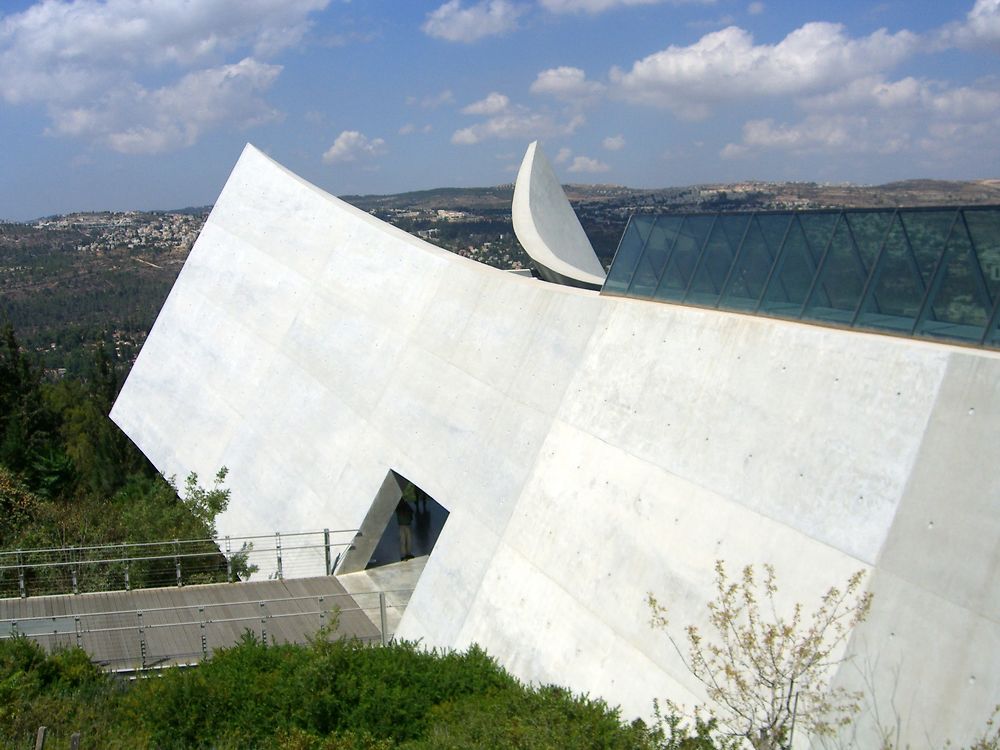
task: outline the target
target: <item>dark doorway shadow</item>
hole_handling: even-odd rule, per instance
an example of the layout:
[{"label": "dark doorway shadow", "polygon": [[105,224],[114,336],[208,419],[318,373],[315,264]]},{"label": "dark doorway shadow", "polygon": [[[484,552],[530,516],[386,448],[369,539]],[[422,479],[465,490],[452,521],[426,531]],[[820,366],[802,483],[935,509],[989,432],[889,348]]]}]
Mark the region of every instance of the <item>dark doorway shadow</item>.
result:
[{"label": "dark doorway shadow", "polygon": [[447,519],[449,513],[447,509],[419,487],[395,471],[389,471],[371,506],[352,547],[338,562],[336,567],[338,575],[400,562],[404,555],[402,550],[399,519],[409,517],[411,543],[409,557],[418,557],[430,554]]},{"label": "dark doorway shadow", "polygon": [[[410,553],[411,558],[430,554],[449,514],[447,510],[413,483],[409,483],[404,488],[401,502],[405,502],[412,509],[411,528],[412,539]],[[398,518],[399,514],[393,513],[366,566],[370,568],[400,561],[402,557]]]}]

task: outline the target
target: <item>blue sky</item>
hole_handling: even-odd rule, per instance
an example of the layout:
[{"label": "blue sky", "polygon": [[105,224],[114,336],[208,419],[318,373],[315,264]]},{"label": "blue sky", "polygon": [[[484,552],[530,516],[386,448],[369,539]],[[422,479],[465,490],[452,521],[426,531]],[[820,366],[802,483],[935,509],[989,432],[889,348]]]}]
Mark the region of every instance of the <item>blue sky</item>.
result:
[{"label": "blue sky", "polygon": [[918,177],[964,179],[1000,177],[1000,0],[811,3],[774,0],[245,0],[0,0],[0,218],[19,220],[79,210],[164,209],[212,203],[246,142],[252,142],[289,168],[333,193],[386,193],[445,186],[480,186],[511,182],[527,143],[539,138],[562,181],[660,187],[747,179],[871,183]]}]

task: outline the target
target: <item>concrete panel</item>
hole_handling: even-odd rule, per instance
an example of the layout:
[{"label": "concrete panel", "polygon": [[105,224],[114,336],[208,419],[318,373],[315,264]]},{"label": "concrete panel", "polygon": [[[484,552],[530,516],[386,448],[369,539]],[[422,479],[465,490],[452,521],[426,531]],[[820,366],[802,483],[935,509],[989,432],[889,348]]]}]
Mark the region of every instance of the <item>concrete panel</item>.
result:
[{"label": "concrete panel", "polygon": [[928,345],[923,356],[914,356],[914,342],[855,334],[846,342],[845,332],[739,315],[625,300],[607,309],[602,332],[594,340],[571,388],[582,397],[565,400],[560,418],[669,471],[699,483],[870,563],[874,562],[915,459],[931,405],[930,399],[948,361],[944,353]]},{"label": "concrete panel", "polygon": [[997,511],[1000,498],[1000,474],[994,469],[1000,461],[1000,358],[975,354],[955,354],[948,360],[948,367],[923,438],[920,453],[879,562],[879,567],[935,595],[995,621],[1000,621],[1000,515]]},{"label": "concrete panel", "polygon": [[878,570],[869,583],[876,599],[871,618],[855,631],[850,647],[851,660],[839,670],[837,685],[864,693],[863,710],[856,727],[859,747],[873,746],[870,738],[882,729],[899,730],[899,747],[944,747],[948,740],[956,747],[967,747],[986,731],[986,723],[994,711],[1000,691],[1000,676],[995,666],[995,655],[1000,652],[1000,631],[995,620],[981,617],[890,573]]}]

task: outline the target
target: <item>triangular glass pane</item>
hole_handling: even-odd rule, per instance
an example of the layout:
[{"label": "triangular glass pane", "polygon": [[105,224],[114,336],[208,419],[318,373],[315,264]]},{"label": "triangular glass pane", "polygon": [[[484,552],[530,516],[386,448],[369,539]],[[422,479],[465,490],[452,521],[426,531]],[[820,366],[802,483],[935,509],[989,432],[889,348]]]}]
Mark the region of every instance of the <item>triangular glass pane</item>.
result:
[{"label": "triangular glass pane", "polygon": [[731,247],[736,248],[741,242],[746,231],[748,223],[753,214],[749,213],[739,213],[737,214],[728,214],[720,215],[717,220],[717,226],[721,227]]},{"label": "triangular glass pane", "polygon": [[986,345],[995,348],[1000,348],[1000,321],[998,321],[996,326],[995,326],[985,342]]},{"label": "triangular glass pane", "polygon": [[716,304],[751,215],[722,215],[718,217],[706,245],[690,291],[685,301],[697,304],[714,305]]},{"label": "triangular glass pane", "polygon": [[980,266],[994,304],[1000,296],[1000,209],[992,208],[977,209],[967,208],[963,212]]},{"label": "triangular glass pane", "polygon": [[798,218],[809,246],[814,264],[818,265],[825,250],[838,223],[839,212],[826,212],[824,213],[814,213],[800,214]]},{"label": "triangular glass pane", "polygon": [[691,215],[686,217],[679,233],[665,273],[654,296],[660,299],[678,299],[682,298],[693,273],[695,265],[715,219],[714,215]]},{"label": "triangular glass pane", "polygon": [[844,323],[850,323],[865,283],[866,277],[860,266],[857,251],[846,222],[840,222],[831,238],[818,287],[825,295],[825,304],[823,296],[814,294],[802,317]]},{"label": "triangular glass pane", "polygon": [[602,291],[612,293],[623,293],[627,290],[646,239],[654,224],[654,217],[646,216],[633,216],[629,221],[624,232],[606,279]]},{"label": "triangular glass pane", "polygon": [[794,218],[788,230],[779,262],[779,267],[771,278],[760,309],[761,313],[785,317],[797,318],[810,288],[817,267],[813,259],[804,231],[798,218]]},{"label": "triangular glass pane", "polygon": [[629,297],[651,297],[678,235],[678,231],[683,221],[683,216],[660,216],[653,226],[627,293]]},{"label": "triangular glass pane", "polygon": [[917,333],[929,336],[978,341],[982,336],[992,308],[983,286],[981,272],[974,256],[972,243],[963,221],[958,220],[948,241],[943,280]]},{"label": "triangular glass pane", "polygon": [[772,260],[776,257],[788,230],[790,222],[793,218],[791,214],[786,213],[782,214],[757,214],[756,220],[760,228]]},{"label": "triangular glass pane", "polygon": [[900,217],[913,253],[913,261],[919,269],[925,284],[929,284],[934,270],[945,248],[951,228],[955,221],[956,212],[953,208],[946,210],[922,211],[900,211]]},{"label": "triangular glass pane", "polygon": [[723,308],[744,310],[755,308],[768,277],[773,261],[774,260],[757,216],[750,223],[725,296],[721,304]]},{"label": "triangular glass pane", "polygon": [[858,319],[857,326],[909,332],[919,311],[926,289],[925,282],[913,258],[901,220],[897,217],[888,232],[873,291]]},{"label": "triangular glass pane", "polygon": [[872,268],[886,235],[886,230],[894,214],[894,211],[866,211],[862,212],[845,212],[845,218],[850,225],[855,243],[864,266],[866,275]]}]

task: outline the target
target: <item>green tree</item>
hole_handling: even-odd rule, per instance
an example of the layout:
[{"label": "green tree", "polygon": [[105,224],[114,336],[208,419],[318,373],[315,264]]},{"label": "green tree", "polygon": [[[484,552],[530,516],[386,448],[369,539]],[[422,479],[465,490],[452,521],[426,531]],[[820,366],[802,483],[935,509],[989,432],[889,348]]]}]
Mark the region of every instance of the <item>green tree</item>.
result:
[{"label": "green tree", "polygon": [[857,694],[828,686],[834,669],[840,662],[835,655],[854,627],[865,619],[870,610],[873,595],[863,590],[864,572],[852,574],[843,590],[832,586],[821,598],[819,605],[807,615],[801,603],[794,604],[785,617],[776,598],[778,590],[774,568],[766,564],[763,579],[758,579],[752,566],[745,567],[739,580],[729,579],[722,561],[716,561],[715,598],[708,604],[711,633],[707,635],[691,624],[685,630],[685,649],[670,631],[667,609],[650,593],[647,600],[651,613],[651,626],[664,631],[692,674],[703,684],[721,729],[758,750],[778,750],[789,746],[796,725],[815,736],[829,736],[852,719],[859,709]]}]

